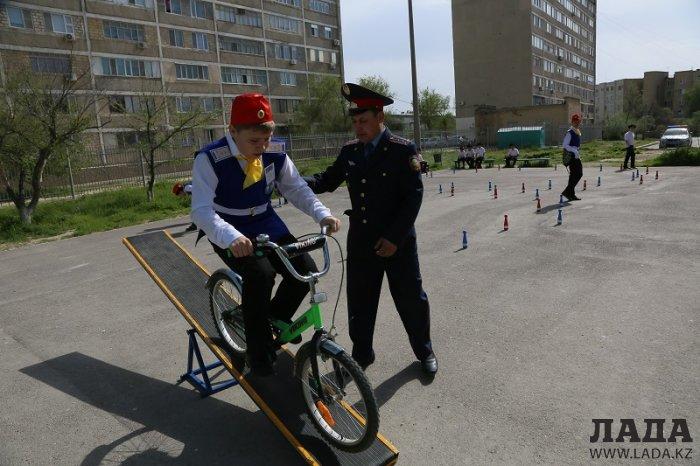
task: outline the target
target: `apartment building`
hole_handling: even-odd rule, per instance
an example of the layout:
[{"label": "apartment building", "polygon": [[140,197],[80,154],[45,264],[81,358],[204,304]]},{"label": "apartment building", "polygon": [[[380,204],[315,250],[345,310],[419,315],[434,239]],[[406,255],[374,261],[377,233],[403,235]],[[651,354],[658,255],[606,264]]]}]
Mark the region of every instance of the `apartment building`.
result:
[{"label": "apartment building", "polygon": [[458,130],[464,131],[474,127],[474,112],[479,107],[511,108],[522,106],[561,104],[568,97],[580,100],[584,121],[591,123],[594,117],[596,15],[596,1],[590,0],[452,0],[453,36],[456,105]]},{"label": "apartment building", "polygon": [[185,147],[221,137],[229,119],[230,101],[237,95],[249,92],[263,93],[270,98],[278,123],[284,127],[299,102],[309,95],[308,81],[312,76],[343,76],[342,55],[342,37],[339,0],[36,0],[0,2],[0,58],[4,71],[20,64],[37,73],[60,73],[73,80],[86,69],[89,74],[87,92],[98,90],[109,95],[109,104],[96,115],[97,120],[110,122],[88,138],[105,153],[134,145],[138,136],[126,123],[130,114],[138,111],[143,90],[160,89],[160,95],[172,100],[174,112],[186,112],[196,107],[212,114],[212,124],[197,134],[186,135],[181,143]]},{"label": "apartment building", "polygon": [[684,117],[687,113],[685,95],[693,86],[700,82],[700,69],[694,70],[678,71],[671,77],[668,72],[654,71],[645,72],[643,78],[624,79],[596,85],[596,121],[602,122],[611,117],[626,112],[625,103],[630,101],[630,95],[637,92],[641,93],[643,106],[646,110],[653,106],[664,107],[671,109],[675,117]]}]

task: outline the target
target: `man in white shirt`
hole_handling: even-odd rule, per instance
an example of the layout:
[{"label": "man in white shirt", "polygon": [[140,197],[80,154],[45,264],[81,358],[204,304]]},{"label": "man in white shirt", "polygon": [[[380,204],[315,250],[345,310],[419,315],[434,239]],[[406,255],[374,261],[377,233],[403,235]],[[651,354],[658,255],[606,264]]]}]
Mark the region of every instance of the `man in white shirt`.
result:
[{"label": "man in white shirt", "polygon": [[470,169],[473,169],[475,165],[475,151],[471,144],[468,144],[465,153],[465,159],[467,164]]},{"label": "man in white shirt", "polygon": [[624,134],[624,139],[626,146],[626,153],[624,161],[623,169],[628,169],[628,163],[631,158],[631,168],[634,169],[636,168],[635,163],[635,135],[636,125],[632,124],[628,126],[628,131]]},{"label": "man in white shirt", "polygon": [[509,144],[509,149],[506,155],[505,160],[505,168],[515,167],[519,154],[519,150],[515,147],[513,143]]},{"label": "man in white shirt", "polygon": [[478,142],[475,151],[475,165],[478,169],[482,168],[482,163],[484,160],[486,151],[482,144]]},{"label": "man in white shirt", "polygon": [[[225,137],[203,148],[196,156],[193,168],[191,219],[207,236],[214,250],[226,264],[243,278],[242,305],[246,336],[248,363],[253,373],[262,376],[272,374],[275,355],[269,317],[289,322],[309,290],[307,284],[296,280],[289,272],[276,255],[256,257],[252,240],[259,234],[267,234],[273,242],[284,245],[297,241],[271,206],[270,199],[275,188],[296,207],[333,232],[338,231],[340,223],[318,199],[300,175],[290,158],[281,151],[268,151],[274,125],[269,101],[260,94],[243,94],[233,100],[231,112],[231,123]],[[317,269],[309,254],[303,254],[290,260],[298,272],[304,274]],[[274,297],[270,300],[277,273],[283,277]]]}]

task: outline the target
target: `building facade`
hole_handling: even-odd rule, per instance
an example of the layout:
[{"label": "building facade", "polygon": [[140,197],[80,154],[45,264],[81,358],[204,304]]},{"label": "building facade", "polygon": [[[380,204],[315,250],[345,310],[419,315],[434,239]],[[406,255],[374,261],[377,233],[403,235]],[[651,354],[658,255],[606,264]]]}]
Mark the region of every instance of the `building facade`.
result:
[{"label": "building facade", "polygon": [[139,108],[139,96],[149,89],[158,89],[162,97],[172,100],[173,111],[184,113],[196,107],[212,114],[212,124],[197,134],[187,135],[181,143],[184,147],[222,137],[229,120],[230,101],[238,94],[257,91],[270,97],[277,123],[285,125],[298,102],[309,95],[309,79],[315,76],[343,76],[339,0],[32,0],[0,2],[0,59],[5,72],[19,64],[37,73],[60,73],[73,80],[84,70],[89,74],[87,90],[107,93],[109,104],[97,112],[98,125],[109,122],[94,132],[92,141],[104,152],[131,146],[139,136],[125,123]]},{"label": "building facade", "polygon": [[642,109],[648,109],[654,106],[669,108],[675,117],[682,117],[688,115],[684,95],[694,86],[700,82],[700,69],[695,70],[678,71],[671,78],[668,72],[653,71],[645,72],[643,78],[625,79],[600,84],[596,85],[596,121],[602,123],[609,118],[628,111],[627,105],[637,93],[641,94]]},{"label": "building facade", "polygon": [[475,127],[474,120],[475,109],[481,106],[502,107],[520,107],[563,103],[567,97],[579,98],[584,121],[590,124],[594,118],[596,15],[596,1],[590,0],[452,0],[453,38],[455,81],[455,94],[458,130],[465,131]]}]

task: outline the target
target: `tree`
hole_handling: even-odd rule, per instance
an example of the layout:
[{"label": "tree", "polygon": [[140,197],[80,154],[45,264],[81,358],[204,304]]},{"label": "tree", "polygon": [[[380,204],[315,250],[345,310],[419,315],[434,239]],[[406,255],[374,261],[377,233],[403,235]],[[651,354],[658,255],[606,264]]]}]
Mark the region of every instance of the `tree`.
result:
[{"label": "tree", "polygon": [[625,115],[628,119],[637,118],[641,117],[644,112],[644,107],[642,95],[639,89],[633,87],[629,92],[625,93],[623,100],[623,111]]},{"label": "tree", "polygon": [[389,83],[383,78],[380,76],[373,75],[369,76],[362,76],[358,81],[359,85],[368,89],[390,98],[395,98],[395,93],[391,89]]},{"label": "tree", "polygon": [[310,97],[301,101],[294,112],[290,124],[303,132],[347,132],[348,128],[347,116],[347,104],[340,91],[341,87],[341,82],[339,78],[332,76],[319,76],[315,75],[309,77],[309,83]]},{"label": "tree", "polygon": [[450,97],[441,95],[437,91],[426,88],[420,92],[419,99],[419,109],[421,121],[425,124],[428,130],[438,129],[441,119],[446,115],[449,108],[450,101]]},{"label": "tree", "polygon": [[156,168],[168,161],[163,159],[158,160],[157,155],[169,149],[173,149],[179,138],[206,123],[211,121],[213,114],[207,114],[199,104],[193,103],[191,98],[180,96],[181,102],[180,110],[176,105],[174,99],[168,99],[166,89],[162,88],[160,81],[155,81],[145,84],[137,94],[138,107],[135,112],[130,113],[126,125],[138,133],[137,145],[141,158],[148,168],[147,197],[149,201],[154,201],[154,194],[153,190],[155,182]]},{"label": "tree", "polygon": [[695,83],[693,87],[685,93],[685,105],[687,116],[692,116],[696,112],[700,111],[700,82]]},{"label": "tree", "polygon": [[9,72],[0,100],[0,178],[5,190],[17,209],[23,225],[31,224],[32,216],[41,197],[44,171],[49,166],[62,167],[70,155],[82,153],[83,146],[81,136],[85,131],[98,128],[95,109],[105,102],[101,93],[78,93],[77,90],[89,87],[89,67],[71,78],[69,74],[39,74],[20,66]]}]

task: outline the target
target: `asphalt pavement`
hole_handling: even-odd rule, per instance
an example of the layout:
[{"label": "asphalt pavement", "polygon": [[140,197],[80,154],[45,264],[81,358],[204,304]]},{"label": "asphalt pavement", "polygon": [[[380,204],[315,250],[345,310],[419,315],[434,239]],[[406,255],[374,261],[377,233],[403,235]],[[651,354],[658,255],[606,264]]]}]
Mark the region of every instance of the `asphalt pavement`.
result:
[{"label": "asphalt pavement", "polygon": [[[461,171],[444,170],[425,180],[424,204],[417,222],[422,273],[431,304],[431,332],[441,371],[432,383],[422,378],[385,284],[375,331],[376,363],[367,370],[380,405],[381,432],[401,450],[399,464],[588,464],[590,447],[696,447],[700,431],[700,350],[697,321],[700,316],[700,168],[662,168],[632,182],[630,172],[585,167],[586,191],[578,191],[583,200],[562,206],[563,223],[557,227],[558,201],[568,174],[559,168]],[[212,271],[223,265],[207,243],[194,247],[195,233],[182,234],[190,221],[185,217],[0,252],[0,464],[300,464],[300,460],[283,437],[240,389],[234,388],[202,401],[190,387],[173,384],[186,367],[186,322],[121,243],[120,238],[166,227]],[[695,444],[591,444],[594,418],[611,418],[615,436],[621,419],[635,419],[641,437],[645,418],[666,418],[665,433],[668,437],[672,419],[686,419]],[[296,235],[316,231],[312,221],[287,204],[278,210]],[[333,303],[340,279],[340,263],[334,262],[332,271],[319,287]],[[321,196],[337,215],[350,206],[346,190]],[[349,348],[344,295],[337,316],[340,343]],[[535,188],[541,196],[542,212],[536,213]],[[489,179],[498,186],[498,200],[488,189]],[[462,250],[462,230],[468,231],[469,247]],[[509,219],[509,231],[502,231],[505,214]],[[329,305],[323,319],[331,321]],[[344,245],[345,229],[338,237]]]}]

